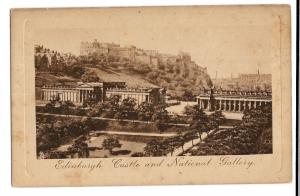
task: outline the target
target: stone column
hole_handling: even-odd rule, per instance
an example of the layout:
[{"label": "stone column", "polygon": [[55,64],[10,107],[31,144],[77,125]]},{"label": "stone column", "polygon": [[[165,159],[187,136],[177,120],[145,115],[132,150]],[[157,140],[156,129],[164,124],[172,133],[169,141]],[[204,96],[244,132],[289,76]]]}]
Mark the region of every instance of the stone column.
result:
[{"label": "stone column", "polygon": [[227,111],[227,100],[225,98],[224,103],[224,111]]},{"label": "stone column", "polygon": [[82,91],[78,90],[77,89],[76,99],[77,103],[80,103],[80,92]]},{"label": "stone column", "polygon": [[232,107],[231,106],[232,102],[233,101],[229,100],[229,111],[231,111]]},{"label": "stone column", "polygon": [[220,98],[219,105],[219,109],[221,112],[222,108],[222,100]]},{"label": "stone column", "polygon": [[77,101],[81,103],[83,99],[83,91],[81,90],[79,90],[79,100]]},{"label": "stone column", "polygon": [[239,100],[239,104],[238,111],[241,111],[241,104],[242,104],[241,100]]},{"label": "stone column", "polygon": [[254,101],[254,107],[256,110],[257,106],[257,101]]},{"label": "stone column", "polygon": [[236,102],[238,101],[234,100],[233,107],[233,111],[236,111]]},{"label": "stone column", "polygon": [[249,101],[248,106],[249,106],[249,110],[251,110],[251,101]]}]

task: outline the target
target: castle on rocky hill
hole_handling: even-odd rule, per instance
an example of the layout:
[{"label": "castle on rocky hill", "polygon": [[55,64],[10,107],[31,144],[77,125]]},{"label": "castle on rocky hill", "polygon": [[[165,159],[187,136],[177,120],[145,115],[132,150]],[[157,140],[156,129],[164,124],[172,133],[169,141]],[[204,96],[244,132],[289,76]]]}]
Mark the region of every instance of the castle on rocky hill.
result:
[{"label": "castle on rocky hill", "polygon": [[138,48],[134,46],[127,46],[123,47],[118,44],[112,43],[106,43],[100,42],[95,39],[94,41],[90,42],[81,42],[80,49],[80,55],[92,55],[113,56],[133,62],[144,64],[152,65],[156,67],[160,65],[165,65],[170,64],[181,63],[184,65],[190,65],[199,67],[202,71],[206,72],[206,68],[203,68],[197,65],[191,58],[190,54],[185,52],[180,52],[176,55],[159,53],[158,51],[154,50],[147,50]]}]

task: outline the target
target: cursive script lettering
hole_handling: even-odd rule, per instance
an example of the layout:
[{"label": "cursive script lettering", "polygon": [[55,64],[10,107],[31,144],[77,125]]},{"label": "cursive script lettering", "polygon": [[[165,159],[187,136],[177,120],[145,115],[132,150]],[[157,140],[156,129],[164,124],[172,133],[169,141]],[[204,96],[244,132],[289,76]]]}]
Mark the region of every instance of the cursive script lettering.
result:
[{"label": "cursive script lettering", "polygon": [[219,161],[219,165],[222,166],[243,166],[247,169],[248,169],[253,166],[254,166],[254,162],[250,160],[248,160],[244,158],[239,157],[237,158],[225,157],[221,157]]},{"label": "cursive script lettering", "polygon": [[100,161],[97,163],[93,163],[81,161],[78,162],[74,161],[70,161],[58,160],[58,161],[55,165],[55,169],[89,169],[89,171],[92,171],[97,168],[101,168],[102,166],[102,162]]}]

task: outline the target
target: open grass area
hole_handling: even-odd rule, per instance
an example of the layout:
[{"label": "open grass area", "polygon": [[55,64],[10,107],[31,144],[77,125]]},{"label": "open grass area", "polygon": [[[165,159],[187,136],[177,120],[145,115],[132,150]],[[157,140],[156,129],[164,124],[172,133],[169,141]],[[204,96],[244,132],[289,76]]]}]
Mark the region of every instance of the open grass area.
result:
[{"label": "open grass area", "polygon": [[107,138],[107,135],[98,135],[100,136],[91,137],[90,141],[88,143],[89,148],[95,150],[90,150],[90,154],[89,158],[109,157],[113,156],[128,157],[137,152],[143,152],[143,150],[146,145],[145,143],[139,142],[135,142],[123,140],[119,140],[120,144],[121,144],[121,148],[116,148],[114,149],[112,155],[109,151],[102,148],[102,144],[104,139]]},{"label": "open grass area", "polygon": [[114,70],[108,67],[94,68],[90,68],[90,67],[86,69],[88,69],[93,71],[97,74],[101,81],[102,80],[108,82],[126,82],[126,84],[130,87],[157,87],[157,86],[151,83],[146,80],[141,76],[137,74],[127,73],[123,71],[118,70]]}]

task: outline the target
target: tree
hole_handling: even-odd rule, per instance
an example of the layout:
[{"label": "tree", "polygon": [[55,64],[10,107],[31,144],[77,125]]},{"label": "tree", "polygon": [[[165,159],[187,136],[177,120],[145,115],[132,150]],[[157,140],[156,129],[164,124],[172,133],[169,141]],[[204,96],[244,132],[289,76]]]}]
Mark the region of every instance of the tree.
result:
[{"label": "tree", "polygon": [[152,122],[153,120],[156,126],[160,132],[164,131],[168,125],[167,124],[169,120],[169,116],[167,111],[166,108],[165,110],[166,106],[162,104],[155,106],[155,110],[154,113],[152,117]]},{"label": "tree", "polygon": [[38,66],[41,72],[42,71],[48,71],[49,67],[49,62],[48,58],[46,54],[44,54],[41,58],[39,63],[40,63]]},{"label": "tree", "polygon": [[156,81],[159,76],[159,72],[155,71],[152,71],[148,73],[147,76],[150,80],[155,81]]},{"label": "tree", "polygon": [[52,126],[44,125],[45,126],[38,127],[37,132],[36,140],[37,146],[37,153],[42,152],[40,151],[44,152],[49,150],[52,148],[57,147],[60,145],[59,140],[59,134],[54,130]]},{"label": "tree", "polygon": [[78,66],[74,65],[76,66],[71,66],[71,68],[67,68],[66,72],[65,70],[66,74],[78,79],[82,77],[82,76],[85,72],[85,69],[83,67],[76,65]]},{"label": "tree", "polygon": [[88,107],[92,108],[98,103],[97,99],[92,97],[88,97],[87,99],[84,99],[83,103],[83,107]]},{"label": "tree", "polygon": [[97,74],[93,71],[91,71],[84,73],[81,77],[82,81],[85,82],[99,82],[100,80],[100,79]]},{"label": "tree", "polygon": [[183,135],[185,136],[183,136],[186,141],[192,141],[192,145],[194,146],[194,142],[193,144],[194,139],[196,139],[198,137],[196,133],[197,132],[191,131],[188,132]]},{"label": "tree", "polygon": [[209,116],[211,124],[212,124],[212,128],[213,127],[216,129],[218,129],[220,125],[221,124],[225,122],[225,117],[223,113],[221,112],[223,111],[216,111]]},{"label": "tree", "polygon": [[185,90],[181,97],[182,100],[185,101],[194,101],[195,100],[195,96],[194,96],[192,91],[187,89],[188,90]]},{"label": "tree", "polygon": [[164,142],[159,142],[159,141],[154,139],[147,143],[147,144],[144,148],[145,155],[148,156],[166,156],[167,154],[167,144],[166,146]]},{"label": "tree", "polygon": [[188,105],[186,106],[185,106],[184,110],[184,114],[188,116],[190,121],[196,120],[199,119],[205,119],[206,121],[207,116],[201,108],[197,105],[193,105],[193,106]]},{"label": "tree", "polygon": [[203,132],[208,132],[210,129],[210,121],[209,119],[202,109],[200,109],[198,105],[193,105],[195,106],[186,106],[185,109],[184,114],[185,114],[190,117],[189,118],[190,123],[190,127],[192,130],[197,132],[200,140],[202,140],[201,136]]},{"label": "tree", "polygon": [[56,54],[55,54],[51,56],[51,64],[50,71],[53,72],[57,72],[58,70],[58,63],[57,65],[58,61]]},{"label": "tree", "polygon": [[102,147],[107,150],[109,150],[109,151],[111,155],[113,151],[111,151],[115,148],[120,148],[122,146],[116,138],[110,137],[106,139],[105,138],[102,144]]},{"label": "tree", "polygon": [[151,120],[152,117],[154,113],[154,107],[153,103],[146,102],[142,102],[137,109],[138,112],[138,116],[139,120],[144,120],[148,121]]},{"label": "tree", "polygon": [[134,116],[135,112],[136,101],[135,99],[131,97],[126,97],[128,98],[123,99],[119,108],[119,112],[120,112],[122,120],[124,118],[132,118]]},{"label": "tree", "polygon": [[171,156],[173,156],[174,150],[178,147],[182,145],[182,142],[180,141],[178,136],[174,137],[172,137],[164,140],[164,142],[167,146],[167,150],[171,153]]},{"label": "tree", "polygon": [[177,131],[177,136],[175,138],[176,141],[179,147],[180,145],[182,149],[182,152],[184,152],[184,145],[187,140],[187,138],[183,133],[182,131]]},{"label": "tree", "polygon": [[68,115],[70,114],[70,109],[71,107],[75,107],[75,106],[72,102],[68,100],[69,101],[65,101],[61,102],[60,106],[60,110],[63,114]]},{"label": "tree", "polygon": [[55,103],[54,103],[50,101],[50,102],[45,105],[45,108],[46,112],[51,113],[55,112],[54,111],[55,105]]},{"label": "tree", "polygon": [[118,95],[113,95],[111,96],[106,100],[104,104],[107,110],[109,118],[110,117],[114,117],[114,116],[117,112],[118,110],[119,112],[119,108],[120,106],[119,105],[121,97]]},{"label": "tree", "polygon": [[96,104],[91,105],[88,107],[90,107],[87,112],[87,115],[91,117],[100,116],[104,110],[106,106],[105,106],[106,104],[102,102],[99,103],[99,102]]},{"label": "tree", "polygon": [[151,70],[151,68],[146,64],[140,64],[142,65],[138,66],[135,68],[136,72],[140,73],[141,74],[146,74],[150,72]]},{"label": "tree", "polygon": [[73,154],[77,153],[79,158],[85,158],[89,157],[88,143],[87,145],[86,141],[86,137],[83,136],[83,137],[78,138],[73,144],[73,145],[68,148],[68,152]]}]

